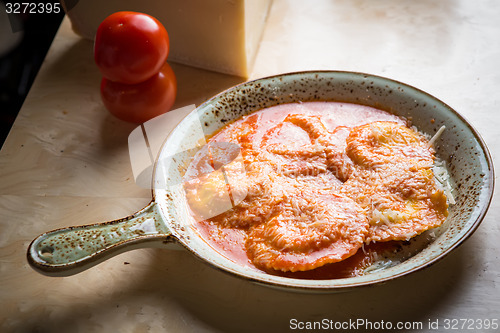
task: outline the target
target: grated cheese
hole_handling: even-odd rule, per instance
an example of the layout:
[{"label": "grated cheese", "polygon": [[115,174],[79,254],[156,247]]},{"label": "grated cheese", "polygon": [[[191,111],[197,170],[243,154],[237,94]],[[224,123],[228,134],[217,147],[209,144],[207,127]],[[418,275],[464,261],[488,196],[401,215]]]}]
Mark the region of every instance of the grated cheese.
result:
[{"label": "grated cheese", "polygon": [[435,133],[433,137],[429,140],[428,145],[430,147],[434,146],[434,144],[439,138],[446,128],[444,125],[442,126],[441,126],[439,130]]}]

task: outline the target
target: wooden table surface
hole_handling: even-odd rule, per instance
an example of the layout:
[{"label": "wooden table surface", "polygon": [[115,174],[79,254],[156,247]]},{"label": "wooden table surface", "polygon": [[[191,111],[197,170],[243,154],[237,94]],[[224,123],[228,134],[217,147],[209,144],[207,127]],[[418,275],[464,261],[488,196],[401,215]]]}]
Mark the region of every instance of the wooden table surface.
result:
[{"label": "wooden table surface", "polygon": [[[74,276],[57,278],[42,276],[31,269],[26,260],[27,245],[40,233],[60,227],[92,223],[126,216],[145,206],[151,199],[151,192],[136,185],[132,175],[127,144],[128,135],[136,126],[116,119],[105,110],[100,101],[99,90],[100,76],[92,58],[92,43],[77,36],[66,17],[0,154],[0,332],[280,332],[292,329],[295,322],[330,320],[337,322],[364,320],[374,323],[422,323],[424,332],[446,332],[447,319],[500,320],[500,206],[497,194],[479,230],[458,249],[431,267],[380,286],[336,294],[303,294],[276,290],[246,282],[211,268],[181,248],[135,250],[121,254],[93,268]],[[358,71],[389,77],[417,87],[444,101],[468,119],[484,138],[497,166],[500,149],[500,4],[496,1],[443,0],[439,1],[299,0],[274,0],[269,18],[250,79],[286,72],[317,69]],[[239,78],[172,63],[178,79],[179,91],[175,107],[201,103],[216,93],[243,81]],[[491,329],[476,332],[500,331]]]}]

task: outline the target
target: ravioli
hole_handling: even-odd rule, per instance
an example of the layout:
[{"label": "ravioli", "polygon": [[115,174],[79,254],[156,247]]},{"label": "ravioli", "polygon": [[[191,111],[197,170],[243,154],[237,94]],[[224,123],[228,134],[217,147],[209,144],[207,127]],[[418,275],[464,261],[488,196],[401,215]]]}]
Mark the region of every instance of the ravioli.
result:
[{"label": "ravioli", "polygon": [[346,152],[353,162],[361,166],[372,168],[392,168],[393,164],[402,163],[416,167],[431,167],[434,159],[432,149],[425,138],[417,132],[406,126],[391,122],[383,121],[379,121],[353,128],[350,132],[346,140]]},{"label": "ravioli", "polygon": [[369,212],[371,228],[366,239],[367,244],[374,241],[407,240],[427,230],[441,225],[447,215],[447,200],[444,192],[437,187],[432,170],[434,158],[434,152],[424,137],[417,132],[405,126],[390,122],[375,122],[353,128],[346,140],[347,144],[346,149],[347,154],[353,161],[356,167],[356,174],[344,183],[341,192],[352,198]]},{"label": "ravioli", "polygon": [[250,229],[246,243],[249,259],[258,267],[286,271],[301,271],[313,269],[327,264],[341,261],[355,254],[364,243],[369,225],[365,211],[351,199],[343,196],[329,194],[317,195],[302,196],[296,195],[288,197],[276,214],[267,221]]},{"label": "ravioli", "polygon": [[[287,272],[310,271],[326,265],[341,262],[359,252],[366,244],[407,240],[442,224],[448,213],[447,198],[436,184],[432,169],[435,157],[433,149],[425,137],[406,125],[404,120],[383,111],[357,105],[348,113],[349,104],[326,102],[285,105],[259,111],[226,126],[209,140],[209,144],[228,142],[240,146],[242,160],[212,163],[214,171],[186,182],[185,187],[187,201],[194,214],[203,210],[206,222],[225,232],[212,233],[208,241],[225,250],[228,257],[233,252],[244,253],[246,257],[245,265],[249,263],[259,269]],[[227,235],[232,229],[237,233],[239,241],[235,251],[227,251],[227,245],[219,234]],[[192,163],[191,168],[207,164],[206,150],[201,150]],[[230,170],[244,170],[238,177],[227,177]],[[332,106],[341,109],[342,119],[335,118],[336,113],[331,111]],[[228,208],[220,203],[226,202],[230,202]]]}]

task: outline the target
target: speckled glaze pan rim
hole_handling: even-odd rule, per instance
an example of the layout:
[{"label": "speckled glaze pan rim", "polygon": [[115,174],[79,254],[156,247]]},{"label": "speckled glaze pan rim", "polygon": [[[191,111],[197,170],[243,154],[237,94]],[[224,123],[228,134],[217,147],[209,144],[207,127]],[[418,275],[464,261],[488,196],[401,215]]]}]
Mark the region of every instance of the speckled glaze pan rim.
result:
[{"label": "speckled glaze pan rim", "polygon": [[[374,82],[379,81],[399,87],[401,93],[405,94],[410,91],[433,101],[437,107],[444,109],[458,119],[468,130],[477,141],[485,159],[487,173],[485,177],[487,190],[481,202],[481,208],[475,215],[474,219],[452,244],[442,249],[439,254],[409,269],[400,272],[387,274],[370,274],[360,277],[326,280],[307,280],[291,278],[287,278],[271,275],[265,273],[243,272],[241,268],[233,265],[228,266],[217,261],[212,258],[193,250],[193,246],[181,236],[175,235],[185,247],[205,262],[224,271],[259,284],[281,288],[307,292],[316,291],[328,291],[333,292],[349,290],[356,287],[373,285],[383,283],[409,274],[430,266],[450,253],[474,233],[482,221],[490,205],[494,187],[494,174],[492,160],[488,148],[478,132],[474,128],[462,115],[440,100],[422,90],[396,80],[369,74],[357,72],[335,71],[303,71],[283,74],[261,78],[239,84],[224,91],[209,99],[190,114],[192,116],[200,117],[204,109],[213,107],[215,101],[224,97],[238,89],[246,91],[248,86],[271,80],[277,81],[295,76],[312,76],[318,78],[327,75],[351,77],[371,82],[367,86],[377,86]],[[293,102],[282,96],[275,96],[276,104]],[[367,100],[360,99],[356,101],[347,101],[370,106]],[[177,134],[173,132],[165,142],[169,142]],[[380,105],[371,105],[391,112],[394,110],[388,110]],[[330,99],[314,98],[311,100],[328,100]],[[207,134],[211,134],[214,130],[208,130]],[[385,271],[390,272],[393,266]],[[210,129],[210,124],[204,124]],[[258,106],[255,110],[262,108]],[[412,115],[401,115],[407,117]]]}]

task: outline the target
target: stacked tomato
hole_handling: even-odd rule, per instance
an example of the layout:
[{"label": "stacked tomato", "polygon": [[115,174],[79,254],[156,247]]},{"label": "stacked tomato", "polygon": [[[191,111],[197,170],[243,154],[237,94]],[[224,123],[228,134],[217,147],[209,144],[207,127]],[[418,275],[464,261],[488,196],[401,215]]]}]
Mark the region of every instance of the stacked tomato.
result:
[{"label": "stacked tomato", "polygon": [[174,103],[177,90],[177,84],[174,72],[166,61],[169,50],[169,38],[166,30],[160,22],[150,15],[134,12],[117,12],[107,17],[98,28],[95,40],[94,51],[95,61],[103,76],[101,84],[101,95],[103,103],[112,114],[123,120],[136,123],[142,123],[170,110]]}]

